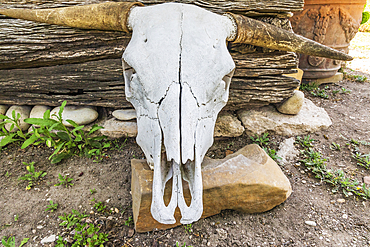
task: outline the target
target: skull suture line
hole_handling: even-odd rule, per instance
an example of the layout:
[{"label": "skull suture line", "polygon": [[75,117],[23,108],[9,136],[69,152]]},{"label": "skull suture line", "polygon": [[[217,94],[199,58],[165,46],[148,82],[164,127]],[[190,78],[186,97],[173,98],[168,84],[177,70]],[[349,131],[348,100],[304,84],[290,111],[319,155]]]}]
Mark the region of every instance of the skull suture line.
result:
[{"label": "skull suture line", "polygon": [[[119,2],[106,2],[106,3],[51,9],[0,9],[0,13],[12,17],[58,25],[89,29],[112,30],[129,32],[129,26],[133,31],[133,36],[123,55],[123,62],[126,96],[137,110],[138,132],[137,141],[143,150],[150,165],[154,166],[153,189],[151,211],[154,218],[161,223],[168,224],[175,223],[174,212],[178,205],[182,215],[181,223],[187,224],[199,219],[203,213],[202,194],[201,163],[208,148],[212,145],[214,128],[217,115],[227,101],[229,86],[235,66],[226,47],[226,40],[238,43],[250,44],[277,50],[289,51],[341,60],[352,60],[350,56],[285,30],[241,15],[232,14],[221,16],[191,5],[179,4],[166,4],[147,7],[131,7],[143,5],[141,3]],[[173,188],[170,203],[166,206],[163,200],[164,186],[171,177],[173,178]],[[188,182],[192,198],[190,206],[185,203],[182,187],[182,178]],[[166,148],[166,157],[161,156],[162,145]]]},{"label": "skull suture line", "polygon": [[[138,132],[137,141],[145,153],[148,163],[154,166],[153,186],[151,212],[154,218],[162,224],[175,224],[174,211],[178,205],[182,214],[181,223],[188,224],[199,219],[203,213],[201,166],[205,153],[213,142],[213,132],[217,115],[227,101],[230,81],[235,66],[226,46],[226,38],[232,34],[234,29],[232,21],[228,17],[215,14],[191,5],[177,4],[164,4],[151,7],[139,8],[134,8],[129,17],[129,24],[133,30],[132,38],[123,55],[123,62],[126,96],[136,109],[137,113]],[[166,207],[163,198],[164,190],[166,183],[172,176],[173,188],[170,204]],[[186,205],[183,194],[182,183],[182,177],[188,182],[192,198],[190,206]],[[166,151],[166,160],[161,160],[161,149],[163,143]]]}]

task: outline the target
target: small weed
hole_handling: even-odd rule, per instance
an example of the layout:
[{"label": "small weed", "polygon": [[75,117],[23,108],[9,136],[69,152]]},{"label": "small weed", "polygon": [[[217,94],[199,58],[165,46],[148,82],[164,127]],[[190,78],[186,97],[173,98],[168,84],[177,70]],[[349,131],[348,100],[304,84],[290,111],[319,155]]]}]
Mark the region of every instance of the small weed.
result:
[{"label": "small weed", "polygon": [[347,93],[351,93],[351,90],[347,89],[343,87],[341,89],[341,93],[345,93],[343,94]]},{"label": "small weed", "polygon": [[27,184],[26,190],[30,190],[32,186],[34,186],[39,180],[45,176],[46,176],[47,173],[43,171],[36,172],[34,167],[34,163],[36,162],[32,162],[29,164],[25,162],[22,163],[27,166],[26,167],[26,168],[29,173],[17,179],[20,180],[28,181],[28,186]]},{"label": "small weed", "polygon": [[313,146],[312,144],[315,140],[310,138],[310,135],[306,135],[308,136],[304,136],[303,138],[299,136],[298,135],[296,139],[296,143],[297,143],[306,148],[312,147]]},{"label": "small weed", "polygon": [[326,90],[326,89],[330,89],[329,88],[327,85],[324,89],[319,89],[319,88],[312,90],[314,91],[309,92],[314,96],[326,99],[330,98],[329,97],[329,96]]},{"label": "small weed", "polygon": [[315,175],[315,177],[333,186],[332,192],[335,193],[342,189],[342,191],[347,197],[351,193],[366,199],[370,198],[370,188],[367,188],[364,183],[361,187],[358,180],[345,177],[344,171],[340,169],[336,170],[326,168],[326,163],[327,159],[323,158],[321,153],[314,151],[312,147],[308,147],[299,142],[302,148],[301,153],[303,157],[301,161],[306,167],[309,170]]},{"label": "small weed", "polygon": [[63,177],[60,173],[59,176],[59,183],[58,183],[53,186],[58,186],[62,185],[66,187],[67,189],[67,187],[71,187],[75,184],[72,183],[73,179],[72,178],[68,178],[68,175],[66,175]]},{"label": "small weed", "polygon": [[353,81],[362,83],[366,81],[367,79],[367,77],[362,75],[354,75],[346,74],[345,77],[346,78]]},{"label": "small weed", "polygon": [[100,201],[101,202],[97,202],[94,206],[95,210],[96,208],[98,212],[103,212],[105,211],[107,206],[105,205],[104,204],[104,203]]},{"label": "small weed", "polygon": [[184,244],[180,246],[180,245],[176,240],[176,247],[194,247],[192,246],[186,246],[186,243],[184,243]]},{"label": "small weed", "polygon": [[[2,243],[4,247],[13,247],[17,246],[15,244],[15,237],[9,237],[6,241],[6,239],[5,235],[2,239]],[[25,238],[20,242],[22,243],[18,246],[20,247],[24,245],[28,242],[29,238]]]},{"label": "small weed", "polygon": [[307,83],[302,83],[300,86],[300,90],[303,91],[312,91],[319,88],[318,87],[315,83],[313,83],[311,84]]},{"label": "small weed", "polygon": [[97,192],[96,189],[90,189],[90,191],[91,195]]},{"label": "small weed", "polygon": [[184,226],[185,232],[190,233],[193,231],[192,228],[192,224],[187,224],[185,225]]},{"label": "small weed", "polygon": [[129,226],[132,222],[133,221],[132,216],[129,216],[128,220],[124,222],[126,223],[123,223],[127,226]]},{"label": "small weed", "polygon": [[14,215],[14,220],[15,222],[18,221],[19,217],[18,215]]},{"label": "small weed", "polygon": [[262,136],[258,136],[256,133],[255,137],[250,136],[250,138],[253,142],[254,143],[255,143],[261,146],[262,147],[263,147],[269,144],[269,142],[268,133],[264,133]]},{"label": "small weed", "polygon": [[59,218],[63,221],[58,225],[63,226],[64,226],[68,229],[74,226],[76,223],[82,221],[80,220],[87,217],[87,215],[82,214],[77,211],[72,209],[72,214],[68,214],[64,213],[64,216],[59,216]]},{"label": "small weed", "polygon": [[274,161],[281,160],[282,158],[278,156],[277,156],[276,152],[277,153],[275,149],[267,148],[263,148],[265,151]]},{"label": "small weed", "polygon": [[[81,220],[88,215],[80,214],[77,210],[72,210],[72,214],[67,214],[69,215],[64,214],[64,216],[60,216],[58,217],[64,221],[59,225],[64,226],[68,229],[74,227],[75,233],[73,238],[74,242],[72,246],[91,246],[89,247],[96,246],[105,246],[103,245],[108,239],[108,234],[99,233],[100,225],[96,226],[93,224],[83,223],[82,225]],[[60,235],[57,240],[56,247],[62,247],[67,246],[67,242]]]},{"label": "small weed", "polygon": [[10,174],[7,170],[4,176],[7,178],[9,178],[11,174],[11,172]]},{"label": "small weed", "polygon": [[49,202],[51,204],[46,207],[48,208],[44,210],[46,211],[50,210],[50,212],[54,212],[56,209],[57,211],[58,205],[56,202],[55,205],[51,199]]},{"label": "small weed", "polygon": [[110,143],[112,143],[111,148],[112,150],[116,150],[119,151],[123,150],[124,146],[126,145],[127,139],[127,137],[120,146],[119,141],[119,139],[115,139]]},{"label": "small weed", "polygon": [[339,151],[341,150],[340,144],[338,144],[334,142],[332,142],[330,146],[331,151],[332,150]]},{"label": "small weed", "polygon": [[333,90],[332,93],[334,96],[341,91],[339,90]]},{"label": "small weed", "polygon": [[361,166],[367,168],[365,169],[370,169],[370,153],[365,155],[366,154],[361,154],[360,152],[357,152],[351,156],[357,161],[357,164]]}]

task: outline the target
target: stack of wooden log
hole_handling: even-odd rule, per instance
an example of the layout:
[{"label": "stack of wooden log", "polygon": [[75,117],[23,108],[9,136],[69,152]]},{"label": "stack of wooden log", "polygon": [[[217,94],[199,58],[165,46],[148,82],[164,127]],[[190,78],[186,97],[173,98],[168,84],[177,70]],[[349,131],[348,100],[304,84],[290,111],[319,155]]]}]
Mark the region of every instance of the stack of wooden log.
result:
[{"label": "stack of wooden log", "polygon": [[[132,106],[125,100],[121,60],[122,54],[130,39],[130,35],[122,32],[84,30],[37,23],[21,20],[8,18],[0,15],[0,104],[37,105],[46,105],[53,106],[60,105],[62,101],[67,100],[69,105],[90,105],[117,108],[129,108]],[[229,44],[229,49],[236,64],[236,70],[231,84],[229,102],[225,109],[230,110],[258,107],[272,103],[278,103],[290,97],[299,84],[298,80],[283,74],[296,73],[297,63],[296,53],[273,51],[247,45],[241,45]],[[291,29],[288,19],[293,11],[300,11],[303,7],[303,0],[274,0],[202,1],[186,0],[178,2],[195,4],[217,13],[231,12],[246,15],[267,22],[285,29]],[[25,0],[21,1],[11,0],[3,0],[0,8],[45,8],[87,4],[102,2],[102,0],[75,0],[66,2],[62,0]],[[143,4],[156,4],[170,1],[144,0]]]}]

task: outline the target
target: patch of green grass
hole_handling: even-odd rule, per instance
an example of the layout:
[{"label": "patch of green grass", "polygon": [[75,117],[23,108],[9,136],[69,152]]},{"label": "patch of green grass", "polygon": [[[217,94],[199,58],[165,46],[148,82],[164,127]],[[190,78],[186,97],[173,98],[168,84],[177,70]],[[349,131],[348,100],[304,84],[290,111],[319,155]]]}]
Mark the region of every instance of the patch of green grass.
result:
[{"label": "patch of green grass", "polygon": [[59,186],[61,185],[67,187],[65,188],[69,187],[71,187],[75,184],[72,183],[73,179],[72,178],[68,178],[68,175],[63,176],[60,174],[58,175],[59,179],[59,183],[58,183],[53,186]]},{"label": "patch of green grass", "polygon": [[357,165],[359,165],[366,168],[366,169],[370,169],[370,153],[368,154],[363,154],[359,152],[354,152],[356,153],[351,156],[357,161]]},{"label": "patch of green grass", "polygon": [[32,186],[33,186],[42,178],[47,175],[47,173],[43,171],[36,172],[34,167],[34,163],[36,162],[32,162],[29,164],[25,162],[22,163],[27,166],[26,167],[26,168],[29,173],[17,179],[20,180],[28,181],[28,186],[27,184],[26,190],[30,190]]},{"label": "patch of green grass", "polygon": [[364,199],[370,199],[370,188],[367,188],[365,183],[361,186],[359,181],[346,177],[344,171],[340,169],[328,169],[326,163],[327,159],[322,157],[322,153],[314,151],[313,147],[308,147],[300,143],[302,148],[301,153],[302,156],[301,163],[305,165],[308,170],[315,174],[315,177],[333,186],[332,192],[335,193],[341,189],[343,193],[347,196],[351,193],[361,197]]},{"label": "patch of green grass", "polygon": [[48,202],[51,203],[47,206],[47,210],[46,208],[45,211],[49,211],[50,209],[50,212],[54,212],[56,209],[57,211],[58,205],[57,203],[53,203],[53,201],[51,200]]}]

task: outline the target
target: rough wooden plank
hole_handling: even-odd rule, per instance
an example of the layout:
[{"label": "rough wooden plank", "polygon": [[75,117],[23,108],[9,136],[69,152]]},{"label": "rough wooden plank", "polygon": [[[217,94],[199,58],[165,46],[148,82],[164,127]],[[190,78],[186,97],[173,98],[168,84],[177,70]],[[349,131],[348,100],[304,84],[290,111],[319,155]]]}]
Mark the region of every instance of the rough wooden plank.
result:
[{"label": "rough wooden plank", "polygon": [[[176,2],[194,4],[196,5],[217,13],[231,12],[238,13],[244,13],[249,11],[269,13],[290,12],[303,10],[304,0],[232,0],[234,1],[221,0],[217,1],[213,0],[202,1],[204,0],[141,0],[141,2],[147,5],[164,3],[167,2]],[[87,4],[105,2],[102,0],[73,0],[69,1],[59,0],[25,0],[21,1],[13,0],[2,0],[1,2],[4,6],[19,7],[21,5],[25,7],[35,7],[35,6],[43,8],[54,7],[58,7]],[[127,0],[127,2],[132,2],[137,0]]]},{"label": "rough wooden plank", "polygon": [[[124,84],[120,59],[105,59],[107,60],[92,61],[79,64],[72,64],[26,69],[1,70],[0,84],[2,87],[2,92],[0,95],[0,104],[24,104],[29,105],[42,104],[54,106],[60,105],[63,100],[68,100],[68,104],[79,105],[91,105],[117,108],[128,107],[132,106],[125,100],[124,89]],[[261,76],[254,78],[244,76],[242,77],[234,77],[231,84],[229,102],[225,109],[238,109],[248,106],[260,106],[272,103],[277,103],[290,96],[292,92],[298,85],[298,81],[291,78],[278,75],[273,76]],[[251,62],[248,66],[252,68],[260,64]],[[274,66],[278,69],[284,65],[275,64]],[[285,58],[286,54],[279,55]],[[272,65],[275,59],[270,60]],[[276,55],[276,60],[280,56]],[[239,73],[237,68],[236,74]],[[264,56],[260,53],[260,57]]]}]

